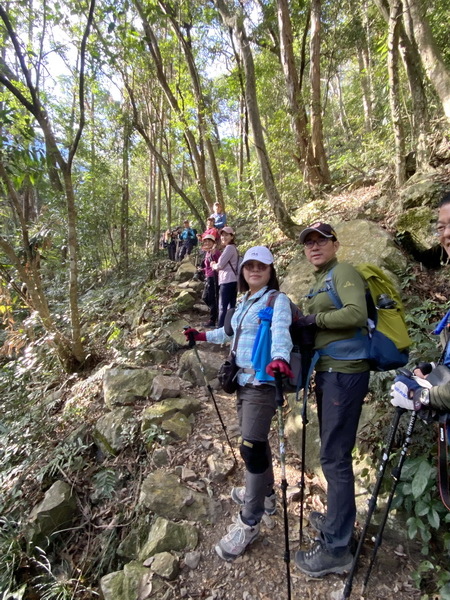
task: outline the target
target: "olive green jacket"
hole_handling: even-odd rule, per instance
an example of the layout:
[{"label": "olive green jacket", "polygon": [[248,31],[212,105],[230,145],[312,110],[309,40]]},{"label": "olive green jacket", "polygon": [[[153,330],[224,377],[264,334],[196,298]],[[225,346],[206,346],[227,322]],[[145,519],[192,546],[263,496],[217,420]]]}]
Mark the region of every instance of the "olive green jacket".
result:
[{"label": "olive green jacket", "polygon": [[[367,334],[367,313],[364,281],[354,267],[347,263],[338,263],[337,259],[333,259],[315,272],[315,284],[306,298],[305,307],[308,314],[315,314],[318,328],[315,340],[315,349],[323,349],[331,342],[352,338],[360,328]],[[316,371],[335,371],[345,373],[353,373],[369,371],[369,363],[365,360],[339,360],[326,356],[322,356],[316,366]],[[325,289],[325,282],[328,272],[333,269],[333,283],[343,305],[341,309],[336,308]]]}]

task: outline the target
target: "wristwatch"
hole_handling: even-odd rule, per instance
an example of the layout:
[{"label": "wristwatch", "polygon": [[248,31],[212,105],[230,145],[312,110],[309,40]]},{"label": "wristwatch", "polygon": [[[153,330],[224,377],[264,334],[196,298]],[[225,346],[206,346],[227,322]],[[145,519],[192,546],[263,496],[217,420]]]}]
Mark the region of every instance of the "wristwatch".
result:
[{"label": "wristwatch", "polygon": [[430,402],[430,390],[426,388],[423,388],[420,393],[420,395],[419,399],[422,406],[428,406]]},{"label": "wristwatch", "polygon": [[419,388],[414,394],[413,398],[414,406],[414,410],[417,412],[421,411],[423,408],[427,409],[429,405],[430,399],[430,392],[428,388]]}]

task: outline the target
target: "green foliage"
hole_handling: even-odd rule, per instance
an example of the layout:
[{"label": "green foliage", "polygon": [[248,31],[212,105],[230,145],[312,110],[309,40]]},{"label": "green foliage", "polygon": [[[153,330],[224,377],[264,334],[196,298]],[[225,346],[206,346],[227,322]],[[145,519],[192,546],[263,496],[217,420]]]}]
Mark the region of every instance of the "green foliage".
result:
[{"label": "green foliage", "polygon": [[110,468],[108,468],[98,472],[93,476],[92,480],[94,487],[94,491],[91,497],[93,500],[110,499],[112,498],[116,487],[118,482],[117,474],[116,471]]}]

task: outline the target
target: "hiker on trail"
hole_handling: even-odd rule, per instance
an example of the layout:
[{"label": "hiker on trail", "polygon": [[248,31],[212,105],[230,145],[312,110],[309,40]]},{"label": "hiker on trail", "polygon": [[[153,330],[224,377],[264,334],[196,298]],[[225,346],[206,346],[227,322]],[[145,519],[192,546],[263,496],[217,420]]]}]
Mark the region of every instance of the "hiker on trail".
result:
[{"label": "hiker on trail", "polygon": [[164,247],[167,248],[169,260],[175,261],[176,251],[176,238],[177,234],[176,230],[172,230],[168,229],[164,235]]},{"label": "hiker on trail", "polygon": [[258,380],[252,362],[252,353],[259,326],[259,312],[267,307],[270,291],[279,289],[271,252],[266,247],[258,246],[249,249],[245,254],[239,274],[239,290],[246,293],[238,304],[231,320],[234,337],[226,335],[224,327],[204,333],[191,328],[185,332],[186,337],[194,336],[195,341],[206,341],[219,344],[231,341],[239,370],[237,376],[237,411],[241,437],[240,452],[245,465],[245,486],[232,488],[231,499],[242,508],[227,533],[214,548],[223,560],[231,561],[243,554],[247,547],[258,535],[263,514],[274,514],[276,510],[276,501],[271,451],[268,439],[271,422],[276,410],[274,378],[275,370],[291,377],[289,361],[292,344],[289,328],[292,319],[289,300],[285,294],[278,294],[274,302],[271,326],[271,345],[266,368],[258,372]]},{"label": "hiker on trail", "polygon": [[206,224],[207,222],[207,227],[205,231],[199,237],[198,235],[199,239],[203,239],[208,235],[213,235],[216,243],[220,240],[220,233],[218,229],[217,229],[215,225],[215,220],[212,216],[207,219]]},{"label": "hiker on trail", "polygon": [[218,328],[223,327],[226,313],[229,308],[234,308],[236,304],[238,271],[239,255],[235,243],[235,233],[233,229],[227,226],[222,229],[220,238],[223,247],[223,251],[218,261],[211,263],[211,267],[218,272],[219,292],[219,311]]},{"label": "hiker on trail", "polygon": [[450,222],[450,192],[447,192],[442,198],[438,206],[438,221],[436,225],[436,233],[439,242],[427,250],[418,244],[413,235],[408,231],[398,234],[396,239],[406,251],[412,255],[415,260],[423,264],[424,267],[431,269],[439,269],[450,264],[450,229],[448,225]]},{"label": "hiker on trail", "polygon": [[204,323],[203,327],[215,327],[218,316],[218,298],[219,288],[217,271],[213,270],[211,266],[211,262],[217,262],[220,257],[221,253],[216,246],[216,241],[214,235],[210,234],[204,234],[202,244],[202,250],[205,254],[202,264],[199,270],[203,272],[205,276],[205,287],[201,298],[210,309],[210,317],[208,322]]},{"label": "hiker on trail", "polygon": [[225,227],[227,223],[227,220],[226,213],[222,211],[224,210],[219,202],[215,202],[217,203],[214,203],[214,211],[210,216],[210,218],[214,218],[215,223],[215,227],[220,231]]},{"label": "hiker on trail", "polygon": [[195,231],[191,228],[188,219],[183,222],[184,227],[179,236],[181,242],[181,246],[179,252],[178,260],[182,261],[185,255],[190,255],[195,244],[196,236]]},{"label": "hiker on trail", "polygon": [[[315,387],[320,433],[320,461],[327,484],[327,510],[325,514],[313,511],[309,517],[310,525],[320,533],[319,539],[310,551],[298,551],[295,556],[295,562],[299,569],[313,577],[320,577],[330,573],[343,573],[351,568],[353,558],[349,548],[356,516],[352,455],[363,402],[368,390],[369,376],[369,363],[365,360],[354,360],[336,359],[322,354],[315,366]],[[315,341],[315,350],[326,348],[327,344],[353,338],[358,331],[366,335],[367,312],[364,282],[354,267],[347,263],[338,263],[337,256],[339,245],[336,233],[330,224],[318,222],[303,230],[300,235],[300,242],[304,247],[307,260],[314,266],[316,282],[306,298],[305,311],[310,313],[295,323],[308,328],[316,328]],[[328,295],[325,283],[327,275],[332,268],[336,291],[344,305],[338,310]]]},{"label": "hiker on trail", "polygon": [[[418,381],[402,376],[397,376],[391,388],[391,404],[410,410],[433,409],[445,412],[450,411],[450,382],[434,386],[430,389],[424,388]],[[438,208],[436,231],[439,241],[440,253],[435,252],[435,256],[441,256],[439,266],[450,265],[450,194],[446,194],[441,201]],[[448,312],[448,321],[442,329],[441,340],[443,347],[447,349],[447,362],[444,356],[444,364],[450,367],[450,315]],[[420,369],[415,369],[413,374],[421,378],[427,378]]]}]

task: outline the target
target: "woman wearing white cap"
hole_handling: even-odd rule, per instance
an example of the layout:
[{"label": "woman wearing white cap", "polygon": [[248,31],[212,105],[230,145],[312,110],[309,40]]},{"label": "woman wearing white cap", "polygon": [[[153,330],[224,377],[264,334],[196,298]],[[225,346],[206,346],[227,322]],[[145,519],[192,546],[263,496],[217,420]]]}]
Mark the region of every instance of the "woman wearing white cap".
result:
[{"label": "woman wearing white cap", "polygon": [[272,419],[276,411],[274,376],[275,370],[292,377],[289,361],[292,344],[289,329],[292,317],[289,300],[286,295],[278,293],[273,304],[270,357],[263,376],[258,372],[260,379],[256,378],[252,362],[252,353],[259,326],[259,312],[267,307],[271,294],[279,288],[271,252],[266,247],[259,246],[248,249],[244,257],[239,274],[239,291],[246,292],[238,304],[231,321],[234,335],[227,335],[223,327],[206,333],[190,329],[185,332],[187,338],[192,335],[196,341],[206,341],[220,344],[231,341],[238,367],[237,411],[241,435],[240,452],[245,464],[245,487],[232,488],[231,499],[241,507],[241,511],[227,533],[214,548],[223,560],[231,561],[243,554],[246,548],[259,534],[260,522],[264,513],[274,514],[276,507],[271,453],[268,436]]},{"label": "woman wearing white cap", "polygon": [[219,294],[219,309],[218,328],[223,327],[226,313],[229,308],[234,308],[236,304],[238,267],[239,257],[235,242],[235,233],[233,228],[226,226],[221,230],[220,235],[223,250],[222,254],[217,262],[212,262],[211,267],[218,272]]}]

